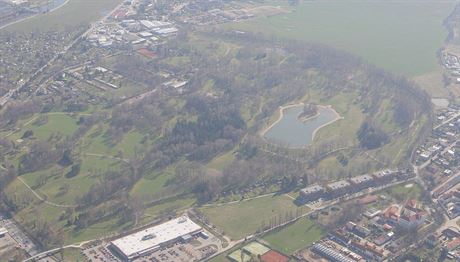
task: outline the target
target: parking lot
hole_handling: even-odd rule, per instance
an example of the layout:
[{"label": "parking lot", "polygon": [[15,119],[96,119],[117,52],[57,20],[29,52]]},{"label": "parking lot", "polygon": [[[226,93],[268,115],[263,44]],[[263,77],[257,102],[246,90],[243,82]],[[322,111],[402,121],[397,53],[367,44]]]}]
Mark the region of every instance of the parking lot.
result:
[{"label": "parking lot", "polygon": [[96,262],[116,262],[121,261],[112,254],[108,249],[108,247],[109,243],[105,242],[99,245],[94,245],[89,247],[82,251],[84,256],[89,260],[87,261]]},{"label": "parking lot", "polygon": [[[180,262],[199,261],[217,252],[220,242],[218,239],[213,237],[206,239],[198,235],[186,243],[178,242],[169,246],[156,251],[146,256],[138,258],[133,262]],[[216,240],[219,241],[217,244]]]},{"label": "parking lot", "polygon": [[35,245],[25,233],[17,226],[15,222],[9,219],[7,219],[0,215],[0,227],[4,227],[8,230],[8,234],[7,235],[13,239],[15,243],[14,242],[14,246],[16,246],[20,248],[25,250],[28,254],[32,256],[38,253],[38,249]]},{"label": "parking lot", "polygon": [[[184,262],[199,261],[217,252],[221,244],[220,240],[209,233],[207,234],[211,237],[204,237],[200,234],[195,235],[187,242],[178,241],[162,248],[154,252],[136,259],[132,262]],[[119,258],[115,257],[109,249],[109,242],[105,242],[98,245],[94,245],[87,248],[83,251],[84,256],[91,262],[114,262],[121,261]]]},{"label": "parking lot", "polygon": [[10,235],[6,234],[5,236],[1,237],[0,238],[0,255],[3,253],[8,251],[16,247],[16,241],[13,239],[12,239]]}]

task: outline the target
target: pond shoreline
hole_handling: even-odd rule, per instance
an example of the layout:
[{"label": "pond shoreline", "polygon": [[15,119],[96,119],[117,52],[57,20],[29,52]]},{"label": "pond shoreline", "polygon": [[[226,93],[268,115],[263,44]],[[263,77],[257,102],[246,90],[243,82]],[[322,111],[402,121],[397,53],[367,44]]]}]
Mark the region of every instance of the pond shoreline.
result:
[{"label": "pond shoreline", "polygon": [[[291,108],[303,106],[306,105],[302,102],[300,103],[292,104],[279,107],[279,115],[278,119],[260,132],[260,136],[265,140],[271,143],[274,143],[271,141],[265,136],[267,132],[275,126],[283,119],[284,115],[284,111],[289,109]],[[332,106],[333,105],[317,105],[318,109],[322,109],[326,109],[330,110],[334,113],[335,117],[334,119],[318,127],[313,131],[311,139],[313,143],[313,141],[317,133],[320,129],[329,125],[339,120],[344,119]],[[322,114],[318,111],[318,113],[314,115],[304,119],[298,119],[298,121],[303,122],[305,122],[311,120],[320,116]],[[309,145],[299,147],[293,146],[288,146],[286,147],[294,149],[305,148],[309,146]]]}]

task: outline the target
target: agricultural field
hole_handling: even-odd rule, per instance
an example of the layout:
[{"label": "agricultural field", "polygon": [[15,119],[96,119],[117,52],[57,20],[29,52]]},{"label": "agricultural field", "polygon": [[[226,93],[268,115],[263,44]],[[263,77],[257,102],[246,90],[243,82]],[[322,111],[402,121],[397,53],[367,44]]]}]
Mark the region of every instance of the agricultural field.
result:
[{"label": "agricultural field", "polygon": [[[287,213],[290,212],[296,213],[299,208],[293,204],[293,200],[288,197],[283,195],[277,196],[268,196],[246,201],[242,201],[218,206],[202,207],[200,210],[208,219],[212,224],[223,230],[225,234],[236,240],[255,233],[262,225],[264,222],[267,226],[270,219],[274,218],[278,219],[280,215],[283,219]],[[308,212],[307,208],[303,207],[301,209],[301,213]]]},{"label": "agricultural field", "polygon": [[3,29],[8,32],[25,33],[36,31],[61,30],[66,30],[71,27],[78,26],[87,26],[98,18],[105,15],[117,5],[123,1],[119,0],[99,0],[95,1],[81,0],[69,0],[68,3],[52,12],[39,15],[11,25]]},{"label": "agricultural field", "polygon": [[[447,35],[447,31],[443,26],[443,21],[449,14],[454,7],[455,1],[397,1],[398,8],[394,9],[395,1],[370,1],[334,0],[332,1],[304,1],[291,13],[268,17],[257,18],[253,20],[223,25],[227,28],[260,32],[277,37],[324,44],[355,54],[369,62],[392,72],[412,77],[426,74],[439,69],[436,53],[443,43]],[[277,1],[282,5],[282,1]],[[417,19],[421,17],[425,19]]]}]

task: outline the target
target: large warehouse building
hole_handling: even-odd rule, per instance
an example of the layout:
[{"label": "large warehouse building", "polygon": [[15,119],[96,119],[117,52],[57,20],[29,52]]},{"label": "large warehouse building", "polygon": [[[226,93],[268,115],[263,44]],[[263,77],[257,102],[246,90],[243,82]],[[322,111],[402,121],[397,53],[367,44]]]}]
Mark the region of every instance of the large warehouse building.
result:
[{"label": "large warehouse building", "polygon": [[148,254],[157,250],[162,247],[183,239],[187,239],[191,236],[202,232],[202,228],[187,217],[183,216],[164,223],[135,233],[118,239],[111,242],[111,249],[125,260],[129,260]]}]

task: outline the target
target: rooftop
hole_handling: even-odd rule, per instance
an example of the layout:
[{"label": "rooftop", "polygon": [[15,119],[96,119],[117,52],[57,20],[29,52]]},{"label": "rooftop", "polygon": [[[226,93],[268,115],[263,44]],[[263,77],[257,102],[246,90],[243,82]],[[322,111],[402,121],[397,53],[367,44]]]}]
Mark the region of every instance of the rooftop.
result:
[{"label": "rooftop", "polygon": [[201,227],[185,216],[182,216],[159,225],[145,229],[136,233],[120,238],[111,242],[115,246],[128,257],[131,257],[156,248],[163,243],[171,241],[185,235],[194,233],[201,230]]},{"label": "rooftop", "polygon": [[340,181],[330,183],[326,186],[332,190],[341,189],[341,188],[345,188],[351,185],[348,181],[344,180],[340,180]]},{"label": "rooftop", "polygon": [[366,182],[371,181],[373,180],[372,176],[365,174],[367,175],[363,175],[350,178],[350,181],[355,184],[360,184]]},{"label": "rooftop", "polygon": [[322,186],[318,185],[313,185],[308,187],[307,187],[300,190],[302,192],[300,193],[309,194],[314,193],[324,190],[324,188]]}]

